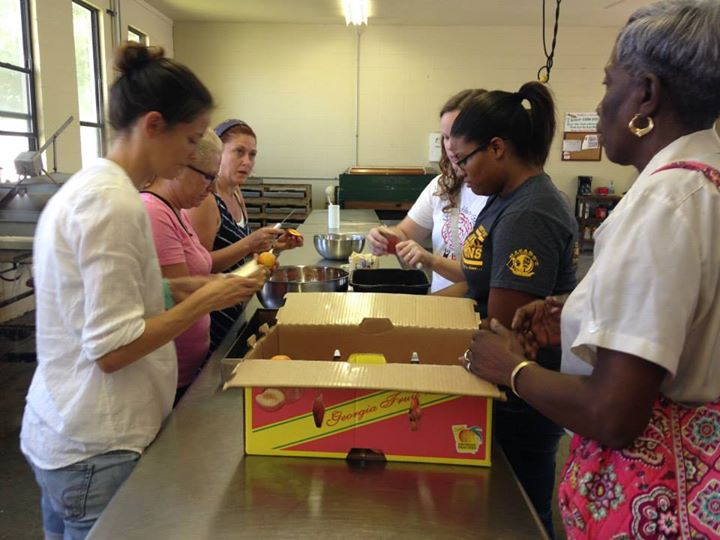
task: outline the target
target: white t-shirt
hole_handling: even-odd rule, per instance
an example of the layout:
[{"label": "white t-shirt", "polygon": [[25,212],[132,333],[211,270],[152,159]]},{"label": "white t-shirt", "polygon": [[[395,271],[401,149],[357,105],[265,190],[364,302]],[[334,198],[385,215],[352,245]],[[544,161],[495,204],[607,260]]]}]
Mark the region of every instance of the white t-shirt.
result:
[{"label": "white t-shirt", "polygon": [[562,313],[563,372],[589,373],[596,359],[596,347],[602,347],[631,354],[663,367],[668,371],[661,388],[662,393],[674,401],[685,403],[707,403],[720,397],[720,194],[720,190],[701,173],[683,169],[672,169],[652,174],[665,164],[681,160],[698,161],[720,170],[720,140],[714,130],[706,130],[680,138],[656,154],[595,235],[594,262],[588,273],[568,299]]},{"label": "white t-shirt", "polygon": [[164,309],[162,280],[148,217],[137,190],[123,169],[109,160],[101,159],[75,175],[50,199],[39,220],[35,235],[33,256],[36,302],[38,363],[27,397],[21,432],[21,449],[38,468],[55,469],[113,450],[143,451],[156,436],[164,419],[171,410],[177,379],[177,362],[173,344],[169,343],[130,365],[113,373],[106,374],[95,364],[96,360],[141,336],[145,328],[144,319],[162,313]]},{"label": "white t-shirt", "polygon": [[[466,237],[473,229],[477,216],[484,207],[488,197],[475,195],[467,185],[461,186],[460,195],[459,213],[456,209],[446,213],[442,209],[447,205],[447,201],[442,199],[437,195],[439,174],[426,187],[408,212],[408,217],[421,227],[432,230],[432,239],[433,253],[454,260],[458,260],[458,253],[462,250],[462,246]],[[453,283],[433,271],[431,290],[433,292],[449,286]],[[453,231],[453,223],[457,217],[457,245]]]}]

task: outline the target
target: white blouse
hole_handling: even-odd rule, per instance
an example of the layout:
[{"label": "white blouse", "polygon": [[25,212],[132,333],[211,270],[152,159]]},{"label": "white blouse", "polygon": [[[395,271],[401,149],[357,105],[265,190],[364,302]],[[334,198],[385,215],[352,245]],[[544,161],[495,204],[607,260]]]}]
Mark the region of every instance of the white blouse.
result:
[{"label": "white blouse", "polygon": [[720,190],[701,173],[683,169],[672,169],[652,174],[665,164],[681,160],[693,160],[720,169],[720,140],[714,130],[705,130],[680,138],[656,154],[595,235],[594,262],[588,273],[568,299],[562,313],[563,372],[589,374],[596,360],[596,348],[601,347],[631,354],[663,367],[668,371],[661,388],[662,393],[675,401],[687,403],[707,403],[720,397]]},{"label": "white blouse", "polygon": [[104,373],[96,364],[96,360],[142,336],[146,319],[164,311],[162,280],[148,217],[137,190],[123,169],[111,161],[102,159],[75,175],[50,199],[39,220],[34,241],[34,273],[36,296],[38,364],[28,393],[21,433],[21,449],[38,468],[55,469],[113,450],[143,451],[156,436],[164,419],[171,410],[177,379],[177,362],[173,344],[169,343],[128,366],[113,373]]}]

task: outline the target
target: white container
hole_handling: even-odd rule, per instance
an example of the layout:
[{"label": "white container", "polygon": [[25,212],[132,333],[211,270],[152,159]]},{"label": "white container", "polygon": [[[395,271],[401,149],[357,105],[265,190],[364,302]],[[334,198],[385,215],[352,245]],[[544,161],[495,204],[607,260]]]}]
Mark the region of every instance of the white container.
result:
[{"label": "white container", "polygon": [[340,228],[340,206],[334,204],[328,206],[328,228],[331,230],[336,230]]}]

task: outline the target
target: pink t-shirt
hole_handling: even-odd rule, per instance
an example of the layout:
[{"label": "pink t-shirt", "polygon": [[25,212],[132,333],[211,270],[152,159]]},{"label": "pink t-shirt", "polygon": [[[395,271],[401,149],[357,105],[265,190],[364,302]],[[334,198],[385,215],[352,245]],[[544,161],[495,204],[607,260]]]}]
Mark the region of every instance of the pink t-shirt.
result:
[{"label": "pink t-shirt", "polygon": [[[200,243],[184,210],[179,213],[183,225],[178,221],[178,217],[168,205],[153,194],[140,193],[150,218],[154,242],[160,265],[164,266],[185,263],[191,276],[198,275],[205,276],[211,274],[212,262],[210,254]],[[210,317],[209,314],[202,317],[175,339],[178,362],[178,387],[184,387],[193,382],[208,353],[210,341],[209,336]]]}]

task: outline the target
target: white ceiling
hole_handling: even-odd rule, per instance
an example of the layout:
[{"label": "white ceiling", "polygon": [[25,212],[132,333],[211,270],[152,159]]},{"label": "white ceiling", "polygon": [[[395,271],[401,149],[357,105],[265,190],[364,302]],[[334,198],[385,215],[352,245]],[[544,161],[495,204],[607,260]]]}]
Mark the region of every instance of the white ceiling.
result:
[{"label": "white ceiling", "polygon": [[[541,22],[543,0],[370,0],[370,16],[369,25],[437,25],[441,26],[464,25],[497,26],[517,25],[522,26],[535,25]],[[341,0],[145,0],[150,4],[175,21],[203,21],[280,23],[344,24]],[[560,23],[570,26],[598,26],[621,27],[633,11],[652,0],[562,0]],[[554,22],[555,0],[546,0],[546,13],[549,29]]]}]

